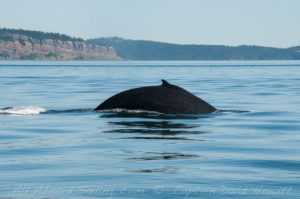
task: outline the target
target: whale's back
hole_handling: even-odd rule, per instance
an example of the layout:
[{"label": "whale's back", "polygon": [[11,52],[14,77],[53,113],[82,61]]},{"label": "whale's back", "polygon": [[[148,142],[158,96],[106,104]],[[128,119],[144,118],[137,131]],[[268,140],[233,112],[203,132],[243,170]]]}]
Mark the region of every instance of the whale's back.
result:
[{"label": "whale's back", "polygon": [[151,86],[132,89],[122,92],[111,97],[106,100],[98,106],[95,110],[120,109],[137,110],[141,110],[152,111],[169,114],[203,114],[215,112],[217,109],[203,100],[194,95],[182,88],[171,84],[164,80],[161,86]]}]

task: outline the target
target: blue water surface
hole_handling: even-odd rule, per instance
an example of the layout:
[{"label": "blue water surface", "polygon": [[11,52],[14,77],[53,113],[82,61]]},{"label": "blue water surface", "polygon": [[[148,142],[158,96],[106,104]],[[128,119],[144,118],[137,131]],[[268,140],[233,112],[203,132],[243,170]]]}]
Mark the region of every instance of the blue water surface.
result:
[{"label": "blue water surface", "polygon": [[[25,61],[0,61],[0,197],[23,198],[158,198],[286,198],[295,199],[300,197],[300,61],[167,61],[163,62],[151,61],[146,62],[134,61],[73,62]],[[138,113],[102,113],[92,111],[99,103],[118,92],[137,87],[161,84],[161,79],[165,79],[188,90],[221,110],[219,113],[204,115],[169,115]],[[45,109],[39,114],[17,114],[6,110],[39,109]]]}]

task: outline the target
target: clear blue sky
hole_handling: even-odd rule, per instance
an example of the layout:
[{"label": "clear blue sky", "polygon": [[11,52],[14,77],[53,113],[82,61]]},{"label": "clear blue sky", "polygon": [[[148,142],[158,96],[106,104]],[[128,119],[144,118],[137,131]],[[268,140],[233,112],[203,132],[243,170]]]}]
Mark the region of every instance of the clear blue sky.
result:
[{"label": "clear blue sky", "polygon": [[18,28],[51,32],[58,32],[86,39],[89,38],[118,36],[130,39],[141,39],[186,44],[215,44],[230,45],[234,46],[239,45],[259,45],[277,47],[286,47],[300,45],[300,0],[47,0],[0,0],[0,27],[13,28]]}]

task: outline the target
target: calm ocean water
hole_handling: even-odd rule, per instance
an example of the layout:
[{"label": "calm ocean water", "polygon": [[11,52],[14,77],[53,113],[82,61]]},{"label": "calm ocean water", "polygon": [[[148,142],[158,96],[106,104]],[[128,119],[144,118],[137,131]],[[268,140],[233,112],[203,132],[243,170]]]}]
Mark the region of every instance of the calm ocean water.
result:
[{"label": "calm ocean water", "polygon": [[[0,197],[25,198],[169,198],[296,198],[300,197],[300,61],[252,61],[162,62],[52,62],[0,61]],[[103,113],[91,111],[101,102],[112,95],[129,88],[161,84],[160,79],[165,79],[188,90],[223,111],[215,114],[186,116],[137,113]]]}]

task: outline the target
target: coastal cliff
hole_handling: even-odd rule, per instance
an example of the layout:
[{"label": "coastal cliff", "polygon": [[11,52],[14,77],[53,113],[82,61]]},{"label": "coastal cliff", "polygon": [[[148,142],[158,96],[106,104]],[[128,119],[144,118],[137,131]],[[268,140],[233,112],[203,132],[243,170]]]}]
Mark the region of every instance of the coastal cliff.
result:
[{"label": "coastal cliff", "polygon": [[79,38],[74,38],[66,35],[55,33],[47,33],[36,31],[32,31],[9,29],[0,29],[0,59],[17,60],[19,59],[24,60],[121,60],[122,58],[117,55],[113,47],[105,46],[89,42]]}]

